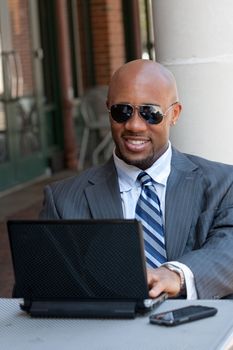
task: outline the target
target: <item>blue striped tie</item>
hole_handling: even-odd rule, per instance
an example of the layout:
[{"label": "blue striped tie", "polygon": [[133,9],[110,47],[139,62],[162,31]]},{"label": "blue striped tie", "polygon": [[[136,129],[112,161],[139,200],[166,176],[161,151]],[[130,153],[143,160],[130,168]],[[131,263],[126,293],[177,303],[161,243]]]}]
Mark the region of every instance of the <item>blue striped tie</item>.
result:
[{"label": "blue striped tie", "polygon": [[140,181],[142,188],[136,207],[135,216],[137,220],[141,221],[143,228],[145,251],[147,267],[154,268],[159,266],[167,261],[165,246],[165,242],[164,229],[162,219],[162,214],[160,206],[160,202],[151,178],[146,172],[141,172],[138,176],[138,180]]}]

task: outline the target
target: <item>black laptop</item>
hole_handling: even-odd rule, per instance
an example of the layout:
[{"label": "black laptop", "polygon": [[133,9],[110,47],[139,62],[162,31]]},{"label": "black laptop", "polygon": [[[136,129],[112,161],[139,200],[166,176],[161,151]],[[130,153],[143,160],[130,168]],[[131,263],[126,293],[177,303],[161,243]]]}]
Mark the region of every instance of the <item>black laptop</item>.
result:
[{"label": "black laptop", "polygon": [[15,220],[11,220],[7,222],[15,277],[15,285],[14,296],[24,300],[20,307],[34,317],[119,317],[133,318],[138,313],[145,312],[158,305],[167,298],[164,294],[154,300],[148,299],[148,292],[142,231],[141,224],[135,220]]}]

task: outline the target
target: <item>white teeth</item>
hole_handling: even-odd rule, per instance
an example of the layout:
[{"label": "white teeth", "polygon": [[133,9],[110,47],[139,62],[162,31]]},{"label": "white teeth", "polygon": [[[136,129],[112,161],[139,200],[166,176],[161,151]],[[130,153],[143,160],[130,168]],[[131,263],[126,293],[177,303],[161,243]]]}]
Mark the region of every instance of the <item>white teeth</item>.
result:
[{"label": "white teeth", "polygon": [[129,143],[136,145],[138,145],[146,143],[146,141],[140,140],[128,140]]}]

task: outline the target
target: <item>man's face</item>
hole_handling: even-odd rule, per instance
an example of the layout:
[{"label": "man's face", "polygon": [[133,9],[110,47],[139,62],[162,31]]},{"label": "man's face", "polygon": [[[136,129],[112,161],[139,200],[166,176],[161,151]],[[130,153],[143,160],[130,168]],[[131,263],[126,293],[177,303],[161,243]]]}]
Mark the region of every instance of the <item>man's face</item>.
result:
[{"label": "man's face", "polygon": [[[134,113],[129,120],[123,123],[117,123],[110,117],[112,134],[116,147],[116,155],[127,163],[138,167],[144,170],[151,166],[166,150],[168,146],[169,132],[171,124],[177,120],[180,109],[178,104],[170,108],[167,116],[163,118],[162,122],[158,124],[149,124],[138,114],[138,110],[134,108]],[[108,105],[109,109],[113,104],[122,103],[127,103],[132,105],[155,104],[160,106],[164,114],[169,106],[176,101],[171,101],[163,83],[161,86],[151,79],[145,79],[145,76],[134,78],[129,76],[119,78],[116,84],[110,90]]]}]

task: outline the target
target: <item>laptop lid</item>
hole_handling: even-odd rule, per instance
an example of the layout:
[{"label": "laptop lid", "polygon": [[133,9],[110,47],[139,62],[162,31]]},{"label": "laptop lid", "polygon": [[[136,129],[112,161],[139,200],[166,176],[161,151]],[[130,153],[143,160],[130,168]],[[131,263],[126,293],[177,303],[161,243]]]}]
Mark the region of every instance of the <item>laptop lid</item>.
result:
[{"label": "laptop lid", "polygon": [[143,300],[148,298],[148,289],[146,275],[143,238],[141,224],[135,220],[9,220],[8,228],[16,286],[15,296],[22,298],[26,301],[25,305],[30,305],[34,302],[50,302],[66,302],[82,302],[82,309],[86,302],[90,306],[91,302],[107,301],[117,303],[127,302],[139,306]]}]

